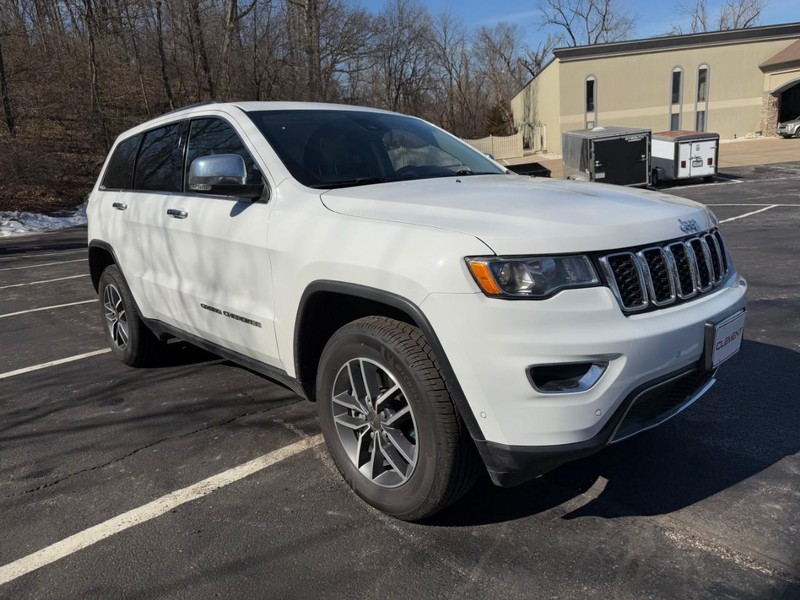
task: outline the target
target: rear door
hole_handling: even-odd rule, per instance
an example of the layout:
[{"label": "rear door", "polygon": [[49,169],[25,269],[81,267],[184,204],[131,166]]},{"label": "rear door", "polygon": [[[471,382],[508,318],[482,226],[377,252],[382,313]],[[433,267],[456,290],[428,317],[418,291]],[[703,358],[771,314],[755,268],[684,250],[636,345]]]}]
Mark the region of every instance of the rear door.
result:
[{"label": "rear door", "polygon": [[[175,313],[178,327],[189,333],[270,365],[280,367],[274,330],[273,296],[271,267],[266,243],[272,203],[224,196],[186,193],[170,197],[164,207],[167,248],[166,263],[175,286]],[[244,157],[251,180],[266,172],[256,162],[244,141],[245,137],[230,120],[215,116],[192,119],[189,123],[185,162],[182,172],[184,190],[190,164],[196,158],[216,154],[238,154]]]},{"label": "rear door", "polygon": [[692,149],[692,142],[680,142],[678,149],[678,163],[676,173],[676,179],[683,179],[691,177]]},{"label": "rear door", "polygon": [[695,141],[690,144],[692,151],[691,150],[690,177],[702,177],[716,174],[717,140],[705,140]]},{"label": "rear door", "polygon": [[633,135],[624,137],[593,141],[595,165],[595,180],[601,182],[622,185],[632,185],[645,184],[649,182],[648,163],[648,139],[646,135]]},{"label": "rear door", "polygon": [[132,191],[120,199],[125,205],[126,242],[119,257],[124,275],[145,317],[175,325],[176,300],[174,272],[171,266],[165,227],[167,221],[165,212],[169,199],[181,191],[181,178],[186,122],[178,121],[144,132],[137,157]]}]

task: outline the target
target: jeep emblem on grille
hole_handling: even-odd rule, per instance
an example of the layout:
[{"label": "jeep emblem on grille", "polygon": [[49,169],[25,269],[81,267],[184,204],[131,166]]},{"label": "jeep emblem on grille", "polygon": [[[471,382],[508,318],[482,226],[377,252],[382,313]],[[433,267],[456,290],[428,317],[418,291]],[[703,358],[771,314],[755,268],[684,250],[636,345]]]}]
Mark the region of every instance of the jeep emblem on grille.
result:
[{"label": "jeep emblem on grille", "polygon": [[680,226],[680,230],[684,233],[694,233],[700,231],[700,227],[696,220],[692,219],[684,220],[678,219]]}]

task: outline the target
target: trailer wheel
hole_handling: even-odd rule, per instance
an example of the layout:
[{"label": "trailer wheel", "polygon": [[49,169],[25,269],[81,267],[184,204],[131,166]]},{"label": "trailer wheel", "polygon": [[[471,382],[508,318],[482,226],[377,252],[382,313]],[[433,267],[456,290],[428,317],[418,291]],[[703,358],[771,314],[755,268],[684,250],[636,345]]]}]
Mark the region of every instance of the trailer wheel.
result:
[{"label": "trailer wheel", "polygon": [[655,187],[659,185],[660,181],[658,173],[658,169],[653,169],[651,175],[651,185]]}]

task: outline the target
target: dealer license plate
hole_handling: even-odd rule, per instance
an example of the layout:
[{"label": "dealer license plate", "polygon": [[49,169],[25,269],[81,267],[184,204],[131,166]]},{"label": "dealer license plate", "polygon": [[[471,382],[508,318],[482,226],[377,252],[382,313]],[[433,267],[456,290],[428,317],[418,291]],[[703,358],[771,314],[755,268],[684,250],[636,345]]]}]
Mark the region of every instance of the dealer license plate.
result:
[{"label": "dealer license plate", "polygon": [[715,368],[738,352],[741,346],[745,321],[745,309],[718,323],[706,325],[706,368],[710,370]]}]

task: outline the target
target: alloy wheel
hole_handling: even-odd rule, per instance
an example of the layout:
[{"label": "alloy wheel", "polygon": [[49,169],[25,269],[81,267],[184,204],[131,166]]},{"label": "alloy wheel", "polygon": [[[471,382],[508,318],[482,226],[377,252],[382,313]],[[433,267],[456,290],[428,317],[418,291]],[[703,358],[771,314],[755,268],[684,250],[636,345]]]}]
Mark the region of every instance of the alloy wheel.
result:
[{"label": "alloy wheel", "polygon": [[400,486],[408,480],[416,467],[418,454],[416,424],[412,408],[403,389],[387,368],[372,360],[364,358],[350,359],[339,371],[334,382],[332,397],[334,423],[343,448],[350,459],[363,475],[377,485],[389,488]]}]

